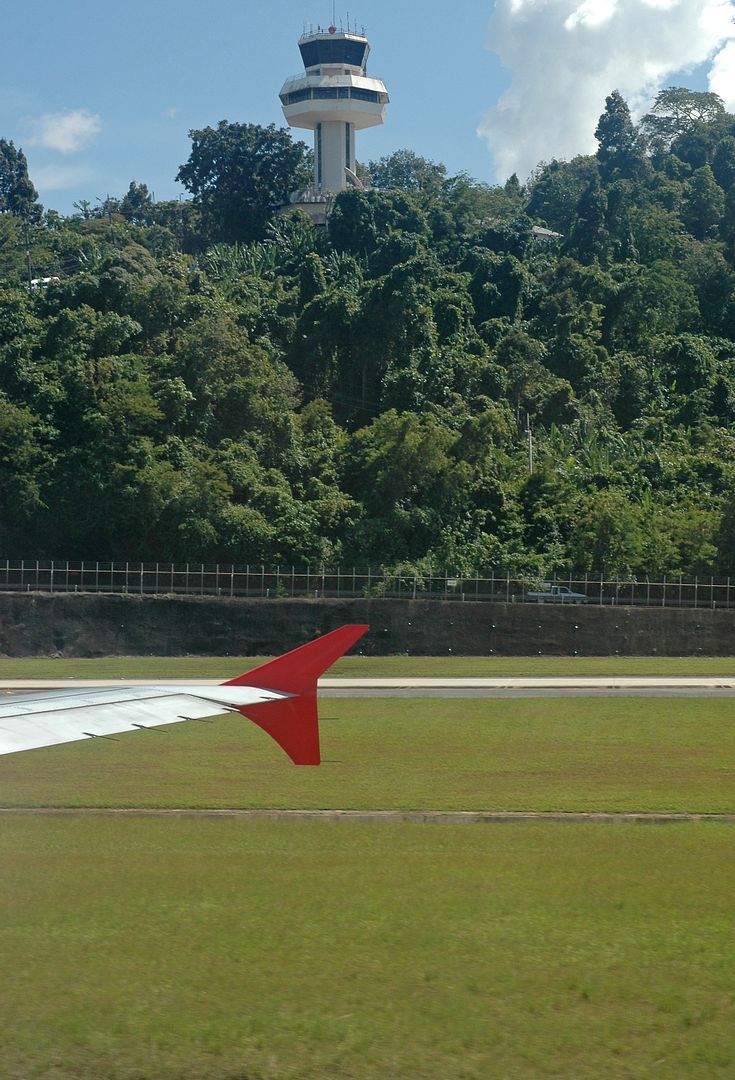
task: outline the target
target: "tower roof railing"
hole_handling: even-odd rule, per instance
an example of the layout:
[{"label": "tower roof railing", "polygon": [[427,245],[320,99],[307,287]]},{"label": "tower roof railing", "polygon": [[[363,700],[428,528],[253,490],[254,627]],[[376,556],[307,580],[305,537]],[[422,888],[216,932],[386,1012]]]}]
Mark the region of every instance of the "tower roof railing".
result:
[{"label": "tower roof railing", "polygon": [[316,80],[330,82],[334,80],[350,78],[360,78],[378,82],[384,82],[384,80],[373,72],[367,73],[364,71],[353,71],[346,74],[342,73],[328,75],[324,74],[317,75],[308,73],[310,72],[303,70],[302,71],[286,77],[284,81],[284,85],[292,82],[309,80],[313,82]]},{"label": "tower roof railing", "polygon": [[364,26],[359,30],[355,27],[348,27],[340,26],[333,29],[329,27],[316,26],[304,30],[299,40],[299,44],[307,40],[320,36],[329,38],[342,37],[348,37],[367,41],[366,30]]}]

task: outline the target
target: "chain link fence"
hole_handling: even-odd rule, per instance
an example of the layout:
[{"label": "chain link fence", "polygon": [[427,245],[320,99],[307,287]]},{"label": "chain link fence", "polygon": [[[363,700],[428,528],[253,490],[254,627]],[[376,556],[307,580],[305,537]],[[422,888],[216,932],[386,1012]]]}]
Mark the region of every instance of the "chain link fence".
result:
[{"label": "chain link fence", "polygon": [[555,574],[544,580],[491,571],[467,576],[403,574],[368,568],[269,567],[252,565],[20,560],[0,559],[0,591],[15,592],[134,594],[147,595],[186,595],[259,598],[368,598],[550,604],[578,604],[662,607],[729,608],[735,605],[735,590],[729,579],[701,578],[624,579],[592,574]]}]

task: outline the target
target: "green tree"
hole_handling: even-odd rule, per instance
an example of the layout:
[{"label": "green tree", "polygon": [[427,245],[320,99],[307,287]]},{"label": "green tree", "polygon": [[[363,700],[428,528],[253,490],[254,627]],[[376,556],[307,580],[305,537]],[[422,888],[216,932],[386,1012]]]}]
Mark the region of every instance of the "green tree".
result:
[{"label": "green tree", "polygon": [[645,166],[639,138],[632,123],[629,107],[617,89],[606,100],[605,112],[601,115],[595,134],[599,144],[597,154],[602,180],[607,183],[620,179],[630,179],[640,174]]},{"label": "green tree", "polygon": [[570,544],[574,565],[581,570],[594,571],[626,577],[640,568],[646,535],[642,527],[641,513],[624,491],[597,491],[582,498],[577,512]]},{"label": "green tree", "polygon": [[131,181],[127,192],[119,204],[119,212],[126,220],[135,224],[146,225],[152,224],[154,220],[154,206],[153,199],[146,184]]},{"label": "green tree", "polygon": [[655,151],[668,150],[676,138],[699,131],[702,126],[713,123],[725,117],[725,109],[723,101],[717,94],[710,92],[694,91],[683,87],[668,87],[658,93],[650,112],[641,119],[641,130],[649,146]]},{"label": "green tree", "polygon": [[0,280],[15,277],[23,265],[23,256],[21,246],[21,238],[18,219],[10,215],[1,215],[0,220]]},{"label": "green tree", "polygon": [[180,167],[177,178],[193,196],[202,214],[202,225],[208,239],[213,242],[249,241],[263,237],[267,225],[279,208],[287,204],[292,192],[307,185],[310,180],[310,153],[305,144],[293,141],[289,130],[250,124],[229,123],[222,120],[217,127],[191,131],[192,148],[188,161]]},{"label": "green tree", "polygon": [[407,149],[402,149],[378,160],[369,162],[367,168],[373,187],[384,190],[397,189],[437,199],[442,194],[446,181],[447,171],[445,166],[422,157]]},{"label": "green tree", "polygon": [[735,137],[728,135],[718,141],[712,163],[712,171],[719,185],[727,192],[735,183]]},{"label": "green tree", "polygon": [[530,217],[539,220],[552,229],[567,234],[571,229],[581,198],[595,180],[599,179],[599,168],[596,158],[578,156],[569,162],[553,161],[538,167],[530,182],[530,191],[526,211]]},{"label": "green tree", "polygon": [[38,202],[38,195],[29,177],[26,157],[22,150],[16,148],[13,142],[0,138],[0,213],[12,214],[28,224],[39,224],[42,218],[43,208]]},{"label": "green tree", "polygon": [[584,263],[591,263],[595,261],[606,262],[610,241],[610,237],[607,229],[608,201],[605,192],[596,177],[581,198],[576,211],[576,216],[568,239],[564,249]]},{"label": "green tree", "polygon": [[339,194],[335,200],[328,224],[329,239],[337,250],[361,256],[367,255],[376,249],[384,238],[395,232],[428,237],[428,222],[425,213],[412,196],[400,191],[366,191],[350,189]]},{"label": "green tree", "polygon": [[706,165],[696,171],[686,186],[686,197],[682,213],[684,223],[691,233],[701,241],[714,234],[723,220],[725,209],[725,197],[721,188],[717,183],[710,167]]},{"label": "green tree", "polygon": [[355,433],[348,450],[347,487],[363,508],[351,541],[355,554],[374,562],[392,563],[419,558],[432,548],[444,522],[466,496],[469,477],[465,467],[452,459],[451,450],[459,437],[431,417],[399,413],[392,410],[378,417],[370,426]]},{"label": "green tree", "polygon": [[38,418],[29,409],[12,403],[0,395],[0,521],[0,535],[6,544],[16,541],[23,528],[41,508],[41,478],[48,459],[43,447],[42,426]]}]

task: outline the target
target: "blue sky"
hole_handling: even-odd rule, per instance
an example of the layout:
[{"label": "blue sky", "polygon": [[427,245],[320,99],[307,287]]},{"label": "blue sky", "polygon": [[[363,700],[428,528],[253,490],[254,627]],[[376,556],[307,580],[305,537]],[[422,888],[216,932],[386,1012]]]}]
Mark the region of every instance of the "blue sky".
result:
[{"label": "blue sky", "polygon": [[[113,4],[100,0],[4,0],[2,15],[5,45],[0,81],[0,135],[25,148],[34,180],[46,205],[71,213],[73,201],[123,194],[131,178],[146,182],[160,200],[181,193],[173,178],[189,151],[188,130],[224,120],[283,124],[277,93],[284,79],[301,67],[296,43],[305,23],[331,22],[331,0],[282,0],[277,4],[228,0],[134,0]],[[385,127],[361,133],[357,153],[363,162],[405,147],[489,182],[497,177],[488,141],[476,133],[485,116],[511,84],[521,87],[528,75],[509,53],[508,45],[544,33],[543,21],[508,23],[529,0],[497,0],[507,19],[496,23],[497,45],[504,45],[508,69],[491,49],[493,2],[468,0],[459,9],[431,0],[363,0],[349,18],[365,25],[372,44],[371,70],[386,80],[392,101]],[[608,4],[622,19],[624,5],[666,6],[675,0],[533,0],[550,15]],[[704,85],[702,65],[692,64],[679,84]],[[487,136],[508,143],[522,140],[522,132]],[[558,63],[549,58],[549,86],[558,80]],[[722,5],[730,0],[684,0],[685,4]],[[524,160],[531,160],[535,147],[526,145]],[[604,53],[606,37],[595,38]],[[600,18],[588,32],[598,33]],[[599,114],[597,99],[588,106]],[[541,145],[545,123],[536,137]],[[527,93],[544,94],[531,85]]]}]

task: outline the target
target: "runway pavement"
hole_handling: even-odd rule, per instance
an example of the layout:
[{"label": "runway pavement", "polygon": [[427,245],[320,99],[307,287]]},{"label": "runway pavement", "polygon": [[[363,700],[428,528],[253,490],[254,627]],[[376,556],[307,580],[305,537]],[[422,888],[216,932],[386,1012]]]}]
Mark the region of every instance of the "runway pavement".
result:
[{"label": "runway pavement", "polygon": [[[667,677],[663,676],[587,677],[562,677],[424,678],[326,678],[319,681],[320,696],[326,697],[361,697],[392,698],[399,697],[462,698],[609,697],[735,697],[735,677],[697,676]],[[210,686],[220,684],[216,679],[118,679],[103,679],[89,680],[68,678],[66,679],[6,680],[0,684],[0,693],[103,687],[159,685],[172,686]]]}]

